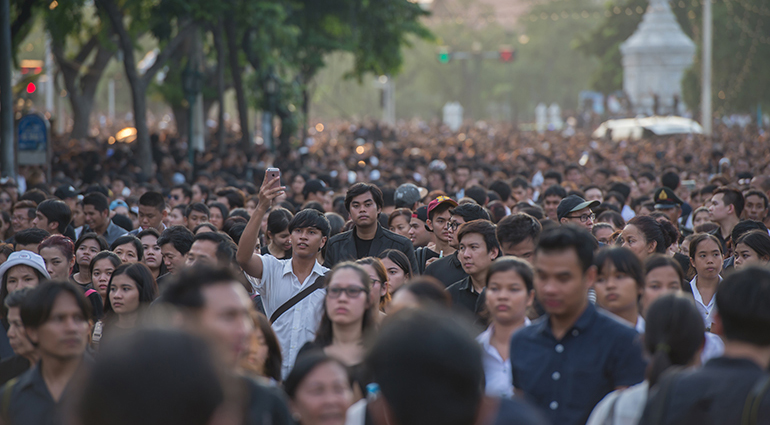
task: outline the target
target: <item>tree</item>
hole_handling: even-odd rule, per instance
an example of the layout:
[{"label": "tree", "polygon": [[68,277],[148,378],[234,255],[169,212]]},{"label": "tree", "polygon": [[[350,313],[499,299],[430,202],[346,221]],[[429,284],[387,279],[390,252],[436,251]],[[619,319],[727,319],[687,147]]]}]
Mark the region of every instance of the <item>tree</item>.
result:
[{"label": "tree", "polygon": [[[45,16],[46,27],[51,36],[51,49],[64,81],[73,113],[73,129],[70,137],[76,139],[87,137],[94,98],[99,82],[116,49],[111,39],[113,35],[109,25],[104,25],[98,16],[88,16],[91,9],[85,7],[83,0],[73,0],[48,11]],[[79,48],[74,55],[68,54],[67,47],[79,44]]]},{"label": "tree", "polygon": [[[147,89],[153,78],[183,41],[195,28],[194,21],[178,12],[185,9],[177,4],[160,3],[159,7],[141,0],[125,1],[122,10],[114,0],[97,0],[97,5],[109,19],[114,32],[118,34],[119,46],[123,53],[124,69],[131,88],[138,148],[139,163],[143,173],[149,177],[153,172],[153,157],[146,117],[147,105]],[[137,66],[134,52],[135,36],[149,31],[162,42],[166,41],[157,55],[154,63],[141,75]],[[131,26],[127,27],[124,21],[124,15],[131,17]],[[172,36],[174,30],[172,20],[177,23],[176,33]]]}]

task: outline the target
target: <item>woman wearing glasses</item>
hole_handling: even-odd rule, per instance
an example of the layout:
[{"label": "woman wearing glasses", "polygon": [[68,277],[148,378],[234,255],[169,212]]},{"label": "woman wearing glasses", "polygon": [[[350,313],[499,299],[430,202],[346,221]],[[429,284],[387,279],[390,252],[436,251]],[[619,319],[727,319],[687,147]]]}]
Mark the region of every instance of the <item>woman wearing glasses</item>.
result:
[{"label": "woman wearing glasses", "polygon": [[[368,273],[358,264],[351,262],[344,262],[336,265],[326,276],[326,295],[324,303],[324,312],[314,341],[306,343],[298,354],[298,359],[307,353],[321,349],[325,354],[338,360],[348,367],[352,380],[360,384],[357,388],[361,390],[367,383],[363,377],[364,341],[376,328],[370,298],[371,282]],[[362,390],[358,395],[364,394]]]}]

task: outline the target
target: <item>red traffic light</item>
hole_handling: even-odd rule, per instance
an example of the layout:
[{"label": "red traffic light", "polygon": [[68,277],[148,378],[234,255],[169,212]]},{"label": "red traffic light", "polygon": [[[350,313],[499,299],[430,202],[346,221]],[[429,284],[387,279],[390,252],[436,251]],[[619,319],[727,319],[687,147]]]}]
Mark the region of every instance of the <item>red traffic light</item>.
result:
[{"label": "red traffic light", "polygon": [[36,86],[34,83],[30,82],[26,87],[26,92],[29,94],[31,94],[35,92],[36,90]]},{"label": "red traffic light", "polygon": [[500,60],[503,62],[512,62],[514,59],[514,51],[511,49],[501,49],[499,53],[500,55]]}]

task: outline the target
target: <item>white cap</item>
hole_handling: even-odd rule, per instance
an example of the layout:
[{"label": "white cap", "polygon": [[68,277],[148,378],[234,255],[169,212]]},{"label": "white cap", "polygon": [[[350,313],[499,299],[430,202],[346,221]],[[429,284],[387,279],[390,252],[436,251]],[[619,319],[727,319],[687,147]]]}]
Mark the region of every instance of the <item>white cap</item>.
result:
[{"label": "white cap", "polygon": [[7,260],[0,265],[0,278],[4,277],[6,272],[11,268],[18,265],[26,265],[40,272],[46,279],[50,279],[50,276],[47,270],[44,259],[39,255],[27,250],[23,250],[21,251],[12,253],[8,256]]}]

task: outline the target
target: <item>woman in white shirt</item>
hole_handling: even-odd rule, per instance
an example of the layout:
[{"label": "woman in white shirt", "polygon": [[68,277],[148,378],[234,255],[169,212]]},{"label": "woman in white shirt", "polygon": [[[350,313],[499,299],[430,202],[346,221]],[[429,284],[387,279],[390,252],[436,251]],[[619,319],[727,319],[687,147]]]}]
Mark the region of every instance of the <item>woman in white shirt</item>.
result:
[{"label": "woman in white shirt", "polygon": [[714,319],[715,307],[715,296],[719,282],[723,279],[720,275],[723,264],[723,254],[722,245],[716,237],[710,234],[703,233],[694,235],[690,243],[689,252],[692,267],[697,273],[689,283],[698,309],[703,319],[706,328],[710,329]]},{"label": "woman in white shirt", "polygon": [[530,265],[524,261],[514,257],[501,257],[494,261],[488,270],[485,294],[486,294],[485,305],[490,317],[490,327],[476,338],[483,347],[483,363],[486,381],[486,393],[489,395],[509,398],[513,396],[513,386],[509,360],[510,342],[513,333],[519,329],[529,324],[527,316],[527,309],[531,306],[534,297],[533,284],[533,271]]},{"label": "woman in white shirt", "polygon": [[641,383],[623,390],[618,390],[610,393],[595,407],[586,425],[636,425],[641,417],[644,410],[649,389],[655,386],[664,372],[674,366],[690,367],[699,365],[700,353],[704,344],[704,326],[699,314],[689,298],[680,294],[667,294],[653,302],[648,312],[644,342],[645,349],[652,357],[648,366],[646,380]]}]

